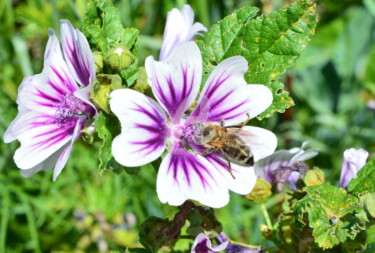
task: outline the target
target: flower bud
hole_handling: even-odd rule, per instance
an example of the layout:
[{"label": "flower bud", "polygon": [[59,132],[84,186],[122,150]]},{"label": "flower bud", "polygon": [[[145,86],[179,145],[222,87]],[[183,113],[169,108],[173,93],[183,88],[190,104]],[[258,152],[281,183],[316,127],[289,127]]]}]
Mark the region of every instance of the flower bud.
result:
[{"label": "flower bud", "polygon": [[246,194],[246,198],[256,203],[265,203],[270,197],[272,195],[271,186],[267,181],[261,178],[258,178],[256,183],[251,193],[247,195]]},{"label": "flower bud", "polygon": [[106,111],[104,112],[109,113],[111,112],[109,104],[110,94],[113,90],[120,88],[121,88],[122,84],[121,76],[117,75],[99,74],[95,80],[92,89],[90,96],[90,100],[95,104],[95,106],[101,110]]},{"label": "flower bud", "polygon": [[313,169],[315,170],[310,170],[308,171],[303,179],[304,182],[306,186],[312,186],[319,185],[324,183],[324,172],[318,168]]},{"label": "flower bud", "polygon": [[93,54],[95,58],[95,69],[96,73],[101,73],[103,68],[103,56],[101,52],[94,52]]},{"label": "flower bud", "polygon": [[344,151],[344,160],[342,164],[340,182],[340,188],[342,188],[346,189],[351,180],[356,177],[356,176],[358,172],[366,163],[367,158],[369,154],[366,150],[362,149],[359,149],[351,148]]},{"label": "flower bud", "polygon": [[114,48],[107,53],[104,58],[104,62],[108,65],[114,70],[118,72],[127,68],[133,63],[135,62],[136,58],[130,51],[130,50],[123,46],[123,47]]},{"label": "flower bud", "polygon": [[83,140],[89,144],[93,144],[97,138],[97,132],[95,126],[92,124],[91,124],[82,130],[81,131]]}]

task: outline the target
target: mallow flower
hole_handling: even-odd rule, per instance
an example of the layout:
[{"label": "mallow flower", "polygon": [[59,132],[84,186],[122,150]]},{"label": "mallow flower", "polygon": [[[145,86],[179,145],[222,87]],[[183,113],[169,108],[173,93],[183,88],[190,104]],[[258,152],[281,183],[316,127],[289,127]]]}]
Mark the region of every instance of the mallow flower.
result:
[{"label": "mallow flower", "polygon": [[201,233],[195,238],[191,249],[191,253],[211,253],[220,252],[226,249],[229,243],[229,240],[227,240],[218,245],[212,245],[211,241],[210,240],[205,234]]},{"label": "mallow flower", "polygon": [[358,172],[366,163],[369,153],[365,150],[363,149],[359,149],[352,148],[345,150],[343,155],[344,159],[342,165],[341,171],[340,182],[339,187],[342,188],[346,189],[352,179],[355,178]]},{"label": "mallow flower", "polygon": [[224,253],[261,253],[265,252],[265,249],[263,247],[259,246],[260,247],[242,244],[231,241],[230,242],[230,238],[223,232],[222,232],[215,238],[222,244],[228,242],[228,244],[224,251],[226,252]]},{"label": "mallow flower", "polygon": [[199,32],[207,32],[207,30],[202,24],[198,22],[194,23],[194,12],[190,5],[184,5],[181,10],[181,11],[175,8],[168,12],[167,17],[165,28],[163,36],[163,41],[159,59],[161,61],[167,58],[168,54],[171,52],[172,48],[183,43],[193,40],[196,35],[203,35]]},{"label": "mallow flower", "polygon": [[221,244],[216,245],[212,245],[210,240],[205,234],[201,233],[196,237],[193,243],[191,250],[192,253],[212,253],[225,251],[223,252],[227,253],[256,253],[265,252],[264,247],[259,247],[242,244],[231,241],[229,237],[223,232],[222,232],[216,236],[217,241]]},{"label": "mallow flower", "polygon": [[[149,84],[157,101],[131,89],[119,89],[112,92],[110,102],[111,110],[119,118],[121,125],[121,133],[112,142],[112,152],[116,161],[125,166],[130,167],[142,166],[155,160],[161,156],[167,148],[168,152],[161,162],[157,177],[157,191],[160,201],[172,205],[181,205],[185,200],[190,199],[198,201],[205,205],[213,207],[221,207],[227,204],[229,200],[228,189],[241,194],[249,194],[257,180],[253,168],[232,163],[233,176],[229,173],[228,164],[217,152],[213,152],[204,154],[204,148],[194,143],[194,138],[201,134],[199,124],[213,123],[219,125],[224,121],[226,126],[236,125],[247,120],[248,116],[255,117],[265,110],[272,103],[272,93],[268,88],[262,85],[247,85],[244,79],[244,75],[248,69],[247,61],[242,57],[238,56],[229,58],[220,63],[211,73],[200,95],[195,108],[189,114],[188,109],[193,105],[198,94],[202,78],[202,58],[198,46],[192,41],[175,47],[166,59],[160,62],[154,60],[152,56],[148,57],[145,64]],[[276,149],[277,139],[272,132],[258,127],[244,126],[242,130],[247,131],[246,139],[253,153],[255,161],[271,154]]]},{"label": "mallow flower", "polygon": [[21,146],[15,151],[14,161],[21,170],[21,175],[28,177],[42,170],[47,171],[54,168],[53,180],[55,180],[64,167],[70,155],[73,143],[78,139],[87,119],[94,116],[96,112],[95,108],[89,101],[90,88],[95,76],[94,60],[87,40],[81,32],[73,27],[69,21],[61,20],[61,44],[52,30],[49,31],[49,38],[44,57],[44,67],[42,73],[24,78],[19,88],[17,100],[18,108],[18,114],[4,134],[4,139],[6,143],[16,140],[20,140]]},{"label": "mallow flower", "polygon": [[288,182],[292,190],[295,191],[297,190],[296,184],[298,180],[302,175],[303,177],[309,168],[306,163],[302,163],[306,160],[310,159],[314,157],[318,154],[318,150],[314,149],[304,150],[311,144],[308,142],[304,142],[300,148],[293,148],[289,150],[280,150],[275,152],[271,155],[262,159],[255,163],[255,171],[259,178],[263,178],[271,184],[277,183],[278,189],[280,191],[282,190],[285,183]]}]

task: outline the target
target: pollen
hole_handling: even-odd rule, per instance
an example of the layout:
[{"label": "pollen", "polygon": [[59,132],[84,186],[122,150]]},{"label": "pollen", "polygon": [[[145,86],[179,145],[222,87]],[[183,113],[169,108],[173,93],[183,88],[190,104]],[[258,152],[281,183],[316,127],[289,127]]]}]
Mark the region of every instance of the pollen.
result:
[{"label": "pollen", "polygon": [[88,108],[86,104],[82,101],[73,95],[70,94],[66,94],[65,96],[61,98],[59,102],[56,105],[56,113],[55,111],[56,118],[54,123],[56,123],[61,127],[72,124],[73,123],[75,124],[78,118],[83,115],[86,115],[88,111]]}]

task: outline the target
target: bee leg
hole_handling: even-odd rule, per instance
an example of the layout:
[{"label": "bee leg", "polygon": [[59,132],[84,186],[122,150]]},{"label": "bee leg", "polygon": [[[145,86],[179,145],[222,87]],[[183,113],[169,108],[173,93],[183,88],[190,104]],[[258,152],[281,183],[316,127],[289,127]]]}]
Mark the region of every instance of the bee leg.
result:
[{"label": "bee leg", "polygon": [[206,149],[200,152],[197,152],[196,155],[202,155],[203,156],[211,153],[215,151],[217,149],[215,148],[209,148],[207,149]]},{"label": "bee leg", "polygon": [[250,115],[251,114],[247,113],[248,119],[244,122],[242,124],[240,128],[241,130],[250,120]]},{"label": "bee leg", "polygon": [[231,163],[229,159],[226,159],[228,163],[228,168],[229,172],[233,178],[234,179],[236,179],[232,172],[232,170]]},{"label": "bee leg", "polygon": [[247,113],[248,119],[244,122],[242,124],[231,126],[225,127],[222,123],[221,126],[224,127],[225,131],[227,128],[237,128],[241,129],[250,121],[250,117],[249,113]]}]

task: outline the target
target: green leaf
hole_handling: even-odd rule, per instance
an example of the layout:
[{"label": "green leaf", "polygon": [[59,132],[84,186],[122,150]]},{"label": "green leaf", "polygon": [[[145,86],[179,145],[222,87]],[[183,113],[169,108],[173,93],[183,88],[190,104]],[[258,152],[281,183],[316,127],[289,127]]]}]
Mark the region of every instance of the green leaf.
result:
[{"label": "green leaf", "polygon": [[263,84],[269,87],[273,94],[273,104],[263,113],[258,118],[260,119],[271,116],[275,111],[282,112],[287,108],[293,105],[293,101],[289,96],[287,92],[283,90],[284,86],[278,79],[287,69],[293,65],[314,34],[317,21],[317,17],[315,13],[315,4],[302,0],[292,4],[286,8],[275,12],[269,15],[262,15],[255,18],[258,10],[253,7],[245,7],[236,11],[222,20],[211,28],[203,41],[198,42],[204,61],[204,74],[203,81],[205,81],[215,66],[223,60],[232,56],[241,55],[245,57],[249,64],[249,69],[245,76],[247,82],[253,84]]},{"label": "green leaf", "polygon": [[113,156],[111,151],[111,147],[114,133],[115,137],[119,132],[120,124],[117,118],[104,113],[105,112],[100,112],[97,119],[93,122],[96,128],[98,133],[98,137],[103,141],[99,153],[99,162],[100,160],[99,168],[101,173],[109,168],[118,171],[122,168],[120,165],[114,161]]},{"label": "green leaf", "polygon": [[96,0],[89,3],[89,8],[83,23],[82,31],[89,40],[91,44],[95,45],[104,54],[108,52],[111,49],[123,46],[129,49],[136,56],[138,56],[138,46],[137,44],[139,31],[134,28],[124,28],[121,22],[119,11],[109,0]]},{"label": "green leaf", "polygon": [[363,195],[367,193],[370,193],[375,192],[375,158],[374,158],[368,162],[357,174],[357,178],[353,178],[349,184],[348,187],[348,192],[350,192],[357,195],[359,194]]},{"label": "green leaf", "polygon": [[307,192],[305,197],[298,201],[295,207],[294,214],[295,223],[300,229],[307,225],[305,219],[307,214],[308,220],[308,226],[313,229],[313,235],[318,245],[324,249],[332,248],[334,246],[347,240],[347,238],[354,239],[355,237],[360,231],[366,229],[363,225],[367,220],[363,211],[363,207],[357,198],[347,194],[345,190],[331,185],[319,185],[317,186],[310,186],[303,189]]}]

